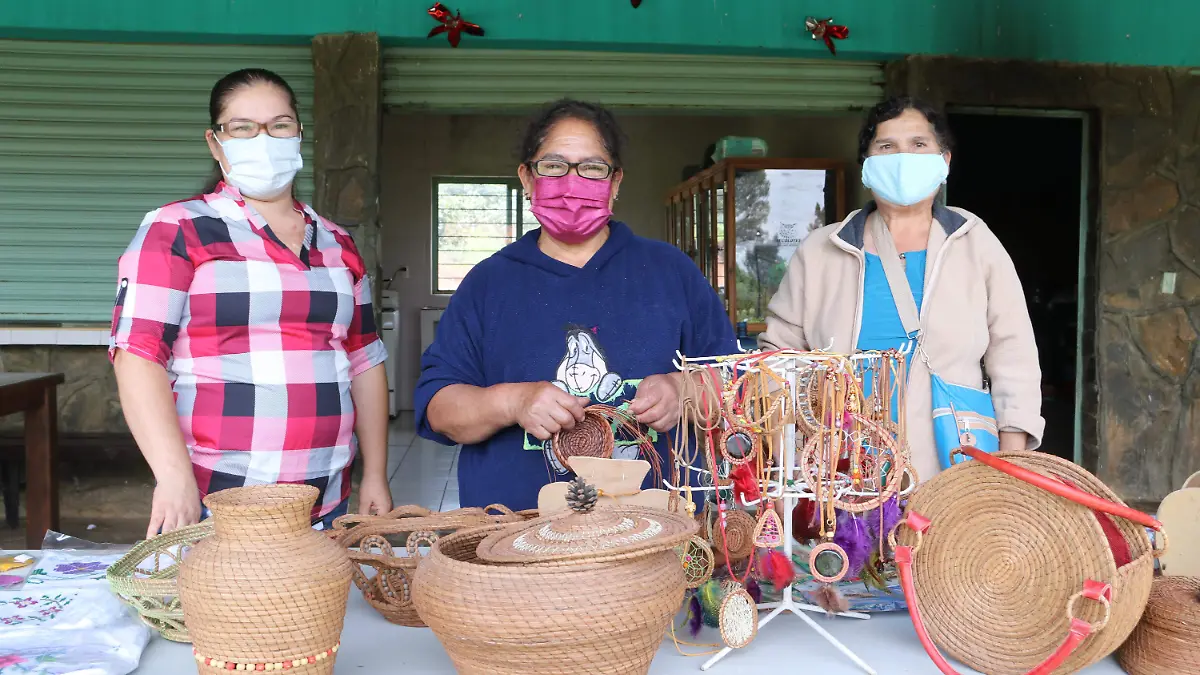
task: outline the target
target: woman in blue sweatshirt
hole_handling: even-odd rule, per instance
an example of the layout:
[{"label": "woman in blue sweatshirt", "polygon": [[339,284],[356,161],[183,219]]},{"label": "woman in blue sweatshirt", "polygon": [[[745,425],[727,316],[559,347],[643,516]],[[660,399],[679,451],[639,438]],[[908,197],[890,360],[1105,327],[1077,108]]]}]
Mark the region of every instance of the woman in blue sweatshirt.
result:
[{"label": "woman in blue sweatshirt", "polygon": [[[680,376],[671,363],[677,350],[692,357],[736,353],[736,338],[722,302],[696,265],[672,245],[635,236],[625,224],[610,218],[623,176],[621,156],[622,133],[611,113],[596,105],[564,99],[549,106],[531,122],[523,140],[518,174],[540,227],[477,265],[462,280],[439,323],[436,339],[425,353],[414,399],[419,435],[448,445],[463,444],[458,464],[459,500],[464,507],[500,503],[515,509],[535,508],[540,487],[569,475],[549,448],[549,438],[583,419],[585,406],[594,403],[625,406],[651,433],[668,476],[668,433],[680,416]],[[636,457],[636,446],[616,448],[617,457]]]}]

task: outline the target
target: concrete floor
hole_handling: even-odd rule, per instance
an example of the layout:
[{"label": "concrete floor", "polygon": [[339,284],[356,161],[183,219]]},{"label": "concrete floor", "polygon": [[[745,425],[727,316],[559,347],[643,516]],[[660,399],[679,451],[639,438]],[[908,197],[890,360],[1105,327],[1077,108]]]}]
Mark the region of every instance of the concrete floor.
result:
[{"label": "concrete floor", "polygon": [[[60,531],[89,541],[128,544],[143,539],[149,517],[153,488],[153,476],[145,464],[110,467],[75,467],[65,464],[60,467]],[[441,446],[415,436],[411,412],[402,415],[390,425],[388,473],[395,505],[414,504],[434,510],[450,510],[458,507],[456,468],[458,449]],[[24,549],[24,518],[17,528],[10,529],[0,523],[0,549]],[[351,505],[357,502],[357,474]]]}]

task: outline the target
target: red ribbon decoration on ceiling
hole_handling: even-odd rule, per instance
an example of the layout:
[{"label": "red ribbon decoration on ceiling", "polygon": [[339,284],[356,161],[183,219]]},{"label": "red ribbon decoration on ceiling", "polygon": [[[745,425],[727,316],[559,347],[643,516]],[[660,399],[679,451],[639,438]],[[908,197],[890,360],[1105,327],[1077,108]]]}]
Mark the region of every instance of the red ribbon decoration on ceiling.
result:
[{"label": "red ribbon decoration on ceiling", "polygon": [[849,37],[849,27],[832,23],[833,19],[829,18],[819,20],[812,17],[807,17],[805,24],[806,28],[814,40],[822,39],[832,55],[836,55],[836,47],[833,41],[834,39],[843,40]]},{"label": "red ribbon decoration on ceiling", "polygon": [[426,13],[441,24],[430,31],[426,38],[431,38],[442,33],[446,33],[451,46],[457,48],[461,40],[462,33],[482,37],[485,33],[483,28],[477,24],[463,20],[461,16],[461,10],[453,15],[443,3],[437,2]]}]

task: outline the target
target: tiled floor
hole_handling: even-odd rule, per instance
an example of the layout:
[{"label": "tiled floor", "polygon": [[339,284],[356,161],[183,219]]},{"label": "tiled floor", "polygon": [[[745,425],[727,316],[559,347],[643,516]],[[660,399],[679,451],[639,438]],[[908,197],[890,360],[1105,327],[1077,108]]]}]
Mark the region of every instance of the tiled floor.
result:
[{"label": "tiled floor", "polygon": [[443,446],[415,436],[412,414],[407,412],[391,423],[389,435],[389,457],[388,470],[393,502],[397,505],[417,505],[437,511],[453,510],[459,507],[458,488],[455,469],[460,448]]}]

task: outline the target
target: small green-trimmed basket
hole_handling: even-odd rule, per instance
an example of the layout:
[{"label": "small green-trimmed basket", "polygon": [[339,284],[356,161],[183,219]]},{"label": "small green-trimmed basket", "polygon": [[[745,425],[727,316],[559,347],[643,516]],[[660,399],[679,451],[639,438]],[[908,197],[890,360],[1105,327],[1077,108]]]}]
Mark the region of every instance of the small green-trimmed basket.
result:
[{"label": "small green-trimmed basket", "polygon": [[168,640],[185,643],[190,642],[178,593],[176,579],[180,562],[187,549],[213,532],[213,523],[209,520],[166,533],[138,543],[124,556],[108,568],[106,576],[113,592],[137,611],[142,620]]}]

